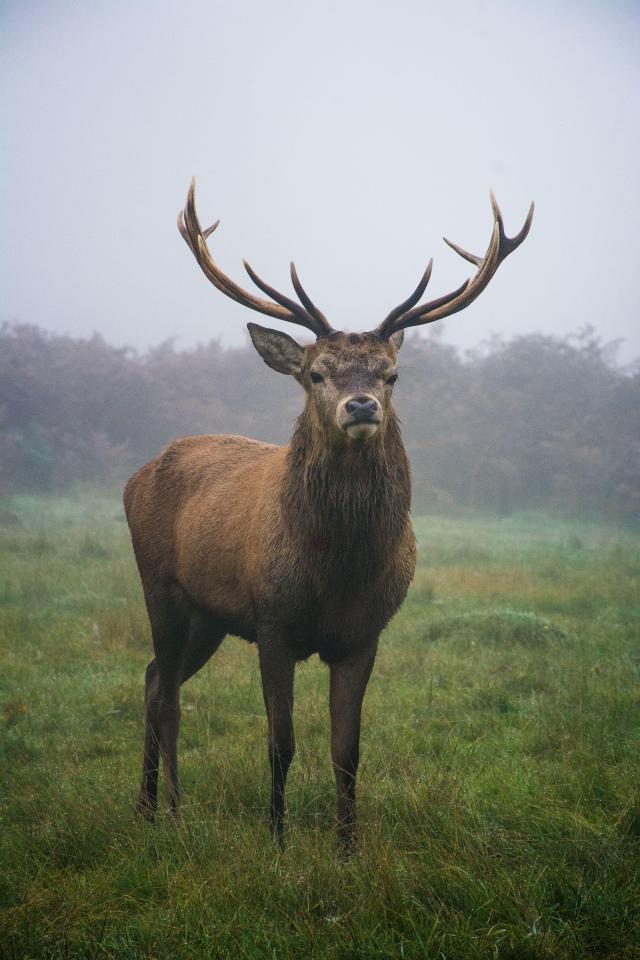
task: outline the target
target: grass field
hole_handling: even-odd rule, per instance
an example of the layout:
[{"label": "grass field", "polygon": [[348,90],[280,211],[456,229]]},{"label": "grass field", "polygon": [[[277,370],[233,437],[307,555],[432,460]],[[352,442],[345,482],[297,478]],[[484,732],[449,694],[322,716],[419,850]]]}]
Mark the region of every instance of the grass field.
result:
[{"label": "grass field", "polygon": [[410,597],[385,635],[365,702],[360,795],[361,852],[348,864],[338,861],[333,826],[334,790],[328,752],[327,672],[315,659],[299,666],[296,685],[298,753],[290,774],[287,849],[279,854],[268,839],[266,815],[269,791],[266,732],[255,649],[232,637],[184,691],[180,751],[185,814],[177,826],[162,815],[154,826],[135,818],[133,810],[141,765],[143,669],[150,658],[149,630],[118,501],[83,496],[74,500],[23,498],[5,504],[0,532],[0,956],[10,958],[374,958],[640,958],[640,534],[609,526],[571,524],[538,516],[500,520],[417,518],[421,561]]}]

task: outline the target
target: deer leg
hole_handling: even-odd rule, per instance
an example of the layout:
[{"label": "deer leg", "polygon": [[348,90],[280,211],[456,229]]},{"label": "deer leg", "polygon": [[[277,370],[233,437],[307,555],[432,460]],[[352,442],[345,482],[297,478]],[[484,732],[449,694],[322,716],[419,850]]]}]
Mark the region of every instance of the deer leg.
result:
[{"label": "deer leg", "polygon": [[356,836],[356,777],[359,761],[359,748],[361,709],[364,694],[375,658],[377,645],[374,644],[358,654],[330,664],[331,751],[337,790],[337,818],[339,842],[343,854],[348,855],[355,849]]},{"label": "deer leg", "polygon": [[[147,668],[145,679],[145,728],[142,779],[138,809],[152,819],[158,803],[158,771],[160,755],[163,763],[168,807],[173,811],[177,811],[179,796],[177,748],[180,717],[180,685],[183,679],[185,665],[194,659],[200,663],[192,663],[190,673],[202,665],[202,632],[199,628],[194,631],[191,627],[195,614],[190,615],[181,597],[159,596],[145,592],[155,656]],[[213,640],[212,650],[221,642]]]},{"label": "deer leg", "polygon": [[160,748],[163,764],[167,805],[172,814],[177,812],[180,795],[177,766],[177,743],[179,728],[180,713],[179,698],[179,678],[174,675],[172,670],[171,676],[164,681],[161,675],[160,692],[158,708],[158,721]]},{"label": "deer leg", "polygon": [[188,641],[181,671],[181,684],[183,684],[203,666],[217,650],[226,635],[226,630],[204,614],[197,612],[190,615]]},{"label": "deer leg", "polygon": [[159,763],[159,738],[157,714],[157,692],[158,674],[157,665],[155,659],[146,667],[145,680],[145,725],[143,763],[142,781],[138,803],[138,809],[145,817],[153,818],[157,805],[157,794]]},{"label": "deer leg", "polygon": [[259,637],[258,644],[263,691],[268,723],[269,756],[271,771],[271,800],[270,809],[272,834],[278,844],[282,844],[285,803],[285,786],[288,771],[295,752],[295,741],[293,723],[293,688],[295,661],[291,653],[281,640],[270,633]]},{"label": "deer leg", "polygon": [[152,818],[157,806],[157,790],[159,757],[162,756],[166,782],[169,809],[176,810],[178,801],[177,766],[177,740],[179,720],[179,690],[181,658],[178,650],[169,655],[156,644],[156,658],[147,666],[145,697],[145,733],[142,783],[138,807],[141,812]]},{"label": "deer leg", "polygon": [[165,773],[167,799],[169,809],[176,812],[179,799],[179,787],[177,769],[177,742],[180,716],[179,701],[179,686],[197,671],[217,649],[226,633],[200,613],[194,611],[188,619],[165,608],[162,617],[156,609],[151,619],[156,657],[147,667],[145,689],[145,731],[142,781],[138,809],[145,815],[152,818],[157,807],[157,793],[159,760],[161,754]]}]

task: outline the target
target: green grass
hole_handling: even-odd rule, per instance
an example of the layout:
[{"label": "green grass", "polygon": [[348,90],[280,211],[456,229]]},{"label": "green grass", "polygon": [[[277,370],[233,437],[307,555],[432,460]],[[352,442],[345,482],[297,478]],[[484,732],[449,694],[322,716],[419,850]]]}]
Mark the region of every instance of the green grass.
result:
[{"label": "green grass", "polygon": [[142,680],[151,640],[119,503],[84,495],[75,499],[19,499],[5,504],[0,535],[0,957],[15,958],[374,958],[618,958],[640,958],[640,642],[640,534],[609,526],[565,523],[536,516],[504,520],[417,518],[421,559],[412,592],[384,637],[365,703],[360,791],[361,851],[350,863],[339,862],[333,830],[333,785],[328,754],[327,672],[315,659],[299,666],[296,684],[298,753],[290,774],[287,850],[278,854],[269,841],[265,816],[269,790],[265,724],[255,649],[230,637],[206,668],[184,687],[180,753],[185,815],[177,825],[162,815],[154,826],[133,817],[142,747]]}]

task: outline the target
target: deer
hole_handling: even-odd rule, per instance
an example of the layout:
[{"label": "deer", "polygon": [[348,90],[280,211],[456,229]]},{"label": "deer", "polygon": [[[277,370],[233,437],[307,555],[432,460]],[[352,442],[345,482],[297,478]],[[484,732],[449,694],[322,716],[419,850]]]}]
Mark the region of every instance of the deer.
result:
[{"label": "deer", "polygon": [[293,262],[289,267],[297,302],[266,283],[245,260],[244,268],[267,300],[243,289],[216,265],[207,242],[220,223],[203,230],[196,211],[194,179],[178,221],[180,233],[207,279],[225,296],[254,311],[304,328],[316,336],[304,346],[284,332],[248,322],[250,340],[263,361],[273,370],[293,377],[304,390],[305,402],[289,444],[284,447],[229,434],[179,438],[133,475],[124,488],[125,510],[151,628],[154,656],[146,669],[143,767],[138,810],[152,820],[156,811],[160,758],[164,769],[168,811],[178,812],[180,793],[177,760],[180,687],[206,663],[229,633],[256,644],[267,720],[271,779],[270,828],[276,843],[282,845],[285,817],[285,784],[295,750],[293,718],[295,664],[317,653],[329,670],[330,746],[337,796],[338,848],[348,857],[356,848],[356,778],[359,762],[362,703],[377,653],[379,636],[403,602],[416,568],[416,544],[410,516],[410,469],[392,399],[404,329],[434,322],[467,308],[487,286],[503,260],[523,242],[529,232],[535,207],[532,202],[520,233],[508,238],[497,202],[492,192],[493,227],[485,256],[476,256],[444,238],[453,250],[478,269],[455,290],[428,302],[421,302],[433,271],[431,259],[415,290],[370,332],[348,333],[334,329],[303,288]]}]

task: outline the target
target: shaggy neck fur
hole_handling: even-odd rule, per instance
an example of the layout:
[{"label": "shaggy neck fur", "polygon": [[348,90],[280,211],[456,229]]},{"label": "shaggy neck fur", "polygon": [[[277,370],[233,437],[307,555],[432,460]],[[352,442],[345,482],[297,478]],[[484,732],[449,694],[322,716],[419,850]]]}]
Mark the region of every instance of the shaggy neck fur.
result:
[{"label": "shaggy neck fur", "polygon": [[398,542],[406,526],[410,502],[410,473],[397,418],[392,410],[388,412],[384,426],[371,440],[328,443],[312,421],[307,409],[299,418],[289,449],[281,502],[286,525],[304,550],[323,554],[324,563],[337,570],[355,562],[371,569],[386,563],[389,555]]}]

